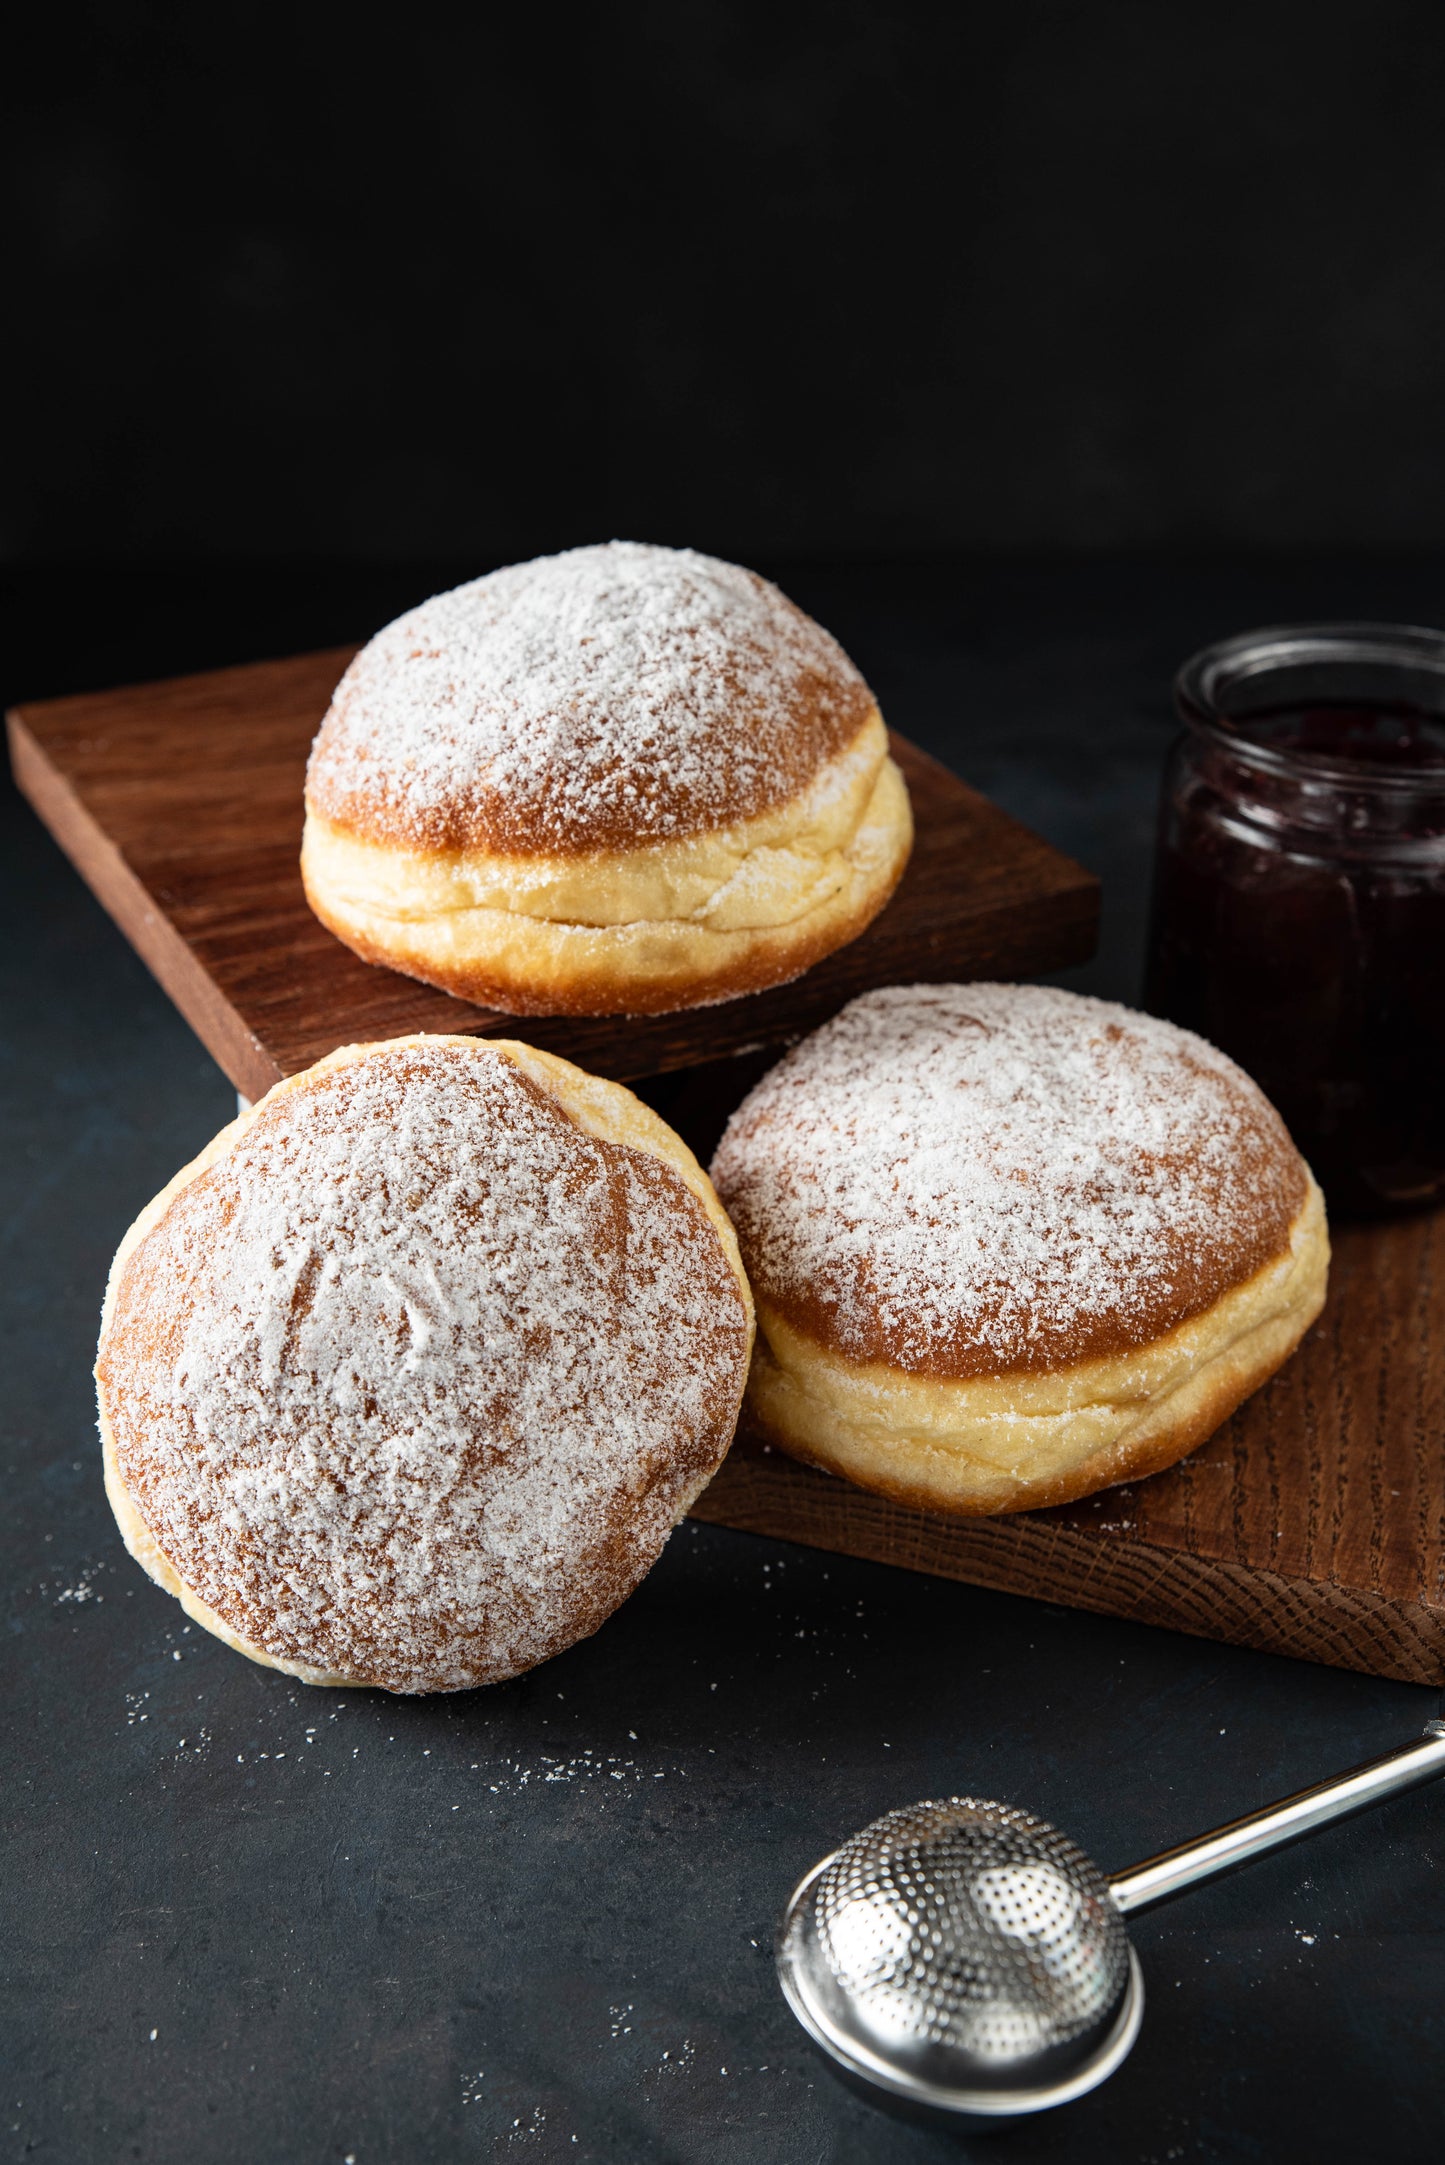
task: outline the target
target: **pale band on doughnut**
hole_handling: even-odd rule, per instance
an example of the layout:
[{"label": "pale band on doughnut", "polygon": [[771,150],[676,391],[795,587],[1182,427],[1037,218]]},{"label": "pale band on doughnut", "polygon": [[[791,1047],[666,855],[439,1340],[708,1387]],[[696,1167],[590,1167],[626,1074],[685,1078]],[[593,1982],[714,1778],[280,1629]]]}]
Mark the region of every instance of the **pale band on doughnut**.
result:
[{"label": "pale band on doughnut", "polygon": [[323,923],[366,959],[390,964],[484,1005],[515,1013],[649,1012],[724,998],[796,976],[866,928],[896,886],[912,836],[911,810],[901,773],[888,755],[886,731],[875,709],[852,745],[825,768],[799,801],[707,833],[620,850],[507,857],[478,849],[427,852],[378,843],[308,812],[301,864],[308,900]]},{"label": "pale band on doughnut", "polygon": [[817,1346],[759,1297],[757,1338],[748,1393],[749,1414],[763,1433],[799,1458],[916,1507],[978,1516],[1063,1503],[1160,1470],[1195,1448],[1288,1359],[1322,1305],[1329,1253],[1322,1199],[1312,1177],[1306,1201],[1290,1231],[1288,1250],[1213,1304],[1142,1350],[1046,1373],[949,1381],[844,1359]]}]

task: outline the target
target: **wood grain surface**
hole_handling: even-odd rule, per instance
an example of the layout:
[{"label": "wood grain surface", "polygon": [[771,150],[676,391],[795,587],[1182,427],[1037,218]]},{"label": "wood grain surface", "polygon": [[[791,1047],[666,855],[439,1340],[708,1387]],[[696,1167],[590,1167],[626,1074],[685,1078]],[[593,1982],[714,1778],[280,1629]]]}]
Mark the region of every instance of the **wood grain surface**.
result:
[{"label": "wood grain surface", "polygon": [[954,1520],[903,1507],[801,1465],[742,1435],[694,1515],[734,1527],[1325,1663],[1433,1685],[1445,1684],[1445,1213],[1400,1224],[1337,1229],[1328,1305],[1295,1357],[1197,1452],[1173,1470],[1069,1506],[1003,1518]]},{"label": "wood grain surface", "polygon": [[516,1018],[483,1010],[356,958],[319,924],[306,905],[298,871],[304,767],[310,743],[352,649],[346,649],[21,707],[8,717],[15,778],[67,853],[241,1092],[252,1098],[341,1044],[426,1030],[519,1036],[602,1074],[631,1080],[786,1042],[829,1016],[864,989],[900,981],[1031,975],[1087,958],[1097,936],[1097,881],[904,740],[893,741],[912,793],[918,835],[913,859],[894,899],[864,935],[792,984],[709,1008],[653,1018]]}]

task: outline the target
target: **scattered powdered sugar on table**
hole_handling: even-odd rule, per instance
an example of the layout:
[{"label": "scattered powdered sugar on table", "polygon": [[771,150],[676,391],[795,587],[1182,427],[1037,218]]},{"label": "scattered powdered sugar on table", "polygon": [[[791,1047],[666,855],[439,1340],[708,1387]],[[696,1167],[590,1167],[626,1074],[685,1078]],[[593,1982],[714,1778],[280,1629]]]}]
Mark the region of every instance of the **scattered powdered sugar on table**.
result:
[{"label": "scattered powdered sugar on table", "polygon": [[142,1516],[187,1583],[241,1634],[276,1655],[405,1690],[454,1688],[515,1672],[595,1628],[650,1566],[681,1508],[724,1451],[743,1380],[747,1343],[744,1304],[714,1228],[676,1174],[645,1153],[592,1138],[498,1052],[412,1042],[330,1070],[269,1104],[232,1149],[180,1193],[128,1262],[99,1366],[123,1475]]},{"label": "scattered powdered sugar on table", "polygon": [[565,851],[633,844],[708,830],[788,801],[857,733],[873,704],[865,682],[834,640],[771,585],[744,569],[689,551],[615,542],[511,566],[429,600],[386,627],[356,656],[340,683],[311,755],[307,801],[328,818],[420,846]]},{"label": "scattered powdered sugar on table", "polygon": [[104,1602],[105,1596],[97,1588],[94,1582],[104,1572],[113,1568],[110,1564],[92,1563],[81,1567],[72,1583],[57,1588],[52,1582],[42,1581],[34,1591],[43,1598],[49,1598],[58,1606],[69,1604],[81,1605],[93,1602],[99,1604]]},{"label": "scattered powdered sugar on table", "polygon": [[1305,1194],[1303,1168],[1275,1111],[1234,1064],[1190,1033],[1119,1006],[1048,988],[981,984],[885,988],[860,998],[773,1068],[731,1118],[711,1171],[736,1225],[755,1294],[779,1303],[794,1323],[849,1357],[953,1376],[1044,1367],[1144,1343],[1213,1300],[1282,1249]]}]

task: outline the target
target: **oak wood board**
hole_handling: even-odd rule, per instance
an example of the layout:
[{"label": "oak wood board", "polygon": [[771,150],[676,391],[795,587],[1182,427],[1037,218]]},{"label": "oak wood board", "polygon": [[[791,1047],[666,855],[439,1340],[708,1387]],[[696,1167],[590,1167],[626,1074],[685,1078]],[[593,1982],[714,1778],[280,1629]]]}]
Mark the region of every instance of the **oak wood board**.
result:
[{"label": "oak wood board", "polygon": [[913,858],[891,903],[863,936],[790,984],[706,1008],[647,1018],[520,1018],[479,1008],[356,957],[321,926],[306,904],[299,873],[304,767],[311,742],[353,648],[20,706],[9,717],[12,762],[19,787],[241,1093],[253,1098],[342,1044],[426,1031],[518,1036],[605,1075],[629,1081],[784,1043],[826,1019],[862,991],[887,983],[1033,975],[1087,958],[1097,940],[1098,881],[902,738],[892,744],[910,786],[917,831]]},{"label": "oak wood board", "polygon": [[1445,1212],[1392,1225],[1337,1228],[1327,1306],[1292,1360],[1195,1453],[1175,1468],[1075,1504],[1005,1517],[954,1519],[905,1507],[793,1462],[744,1433],[693,1514],[729,1526],[1270,1651],[1418,1683],[1445,1685]]}]

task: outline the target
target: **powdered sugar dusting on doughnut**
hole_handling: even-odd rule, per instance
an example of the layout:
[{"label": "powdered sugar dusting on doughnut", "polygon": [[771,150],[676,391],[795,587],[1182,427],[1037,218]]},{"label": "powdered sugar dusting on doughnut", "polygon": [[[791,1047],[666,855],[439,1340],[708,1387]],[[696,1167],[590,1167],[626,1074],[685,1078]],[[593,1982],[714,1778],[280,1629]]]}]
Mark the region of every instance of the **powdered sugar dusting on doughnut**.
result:
[{"label": "powdered sugar dusting on doughnut", "polygon": [[843,1355],[948,1377],[1044,1368],[1138,1346],[1202,1309],[1283,1249],[1305,1194],[1304,1169],[1277,1115],[1240,1069],[1194,1035],[1122,1007],[1049,988],[981,984],[892,988],[864,995],[772,1069],[731,1119],[711,1171],[735,1224],[756,1296]]},{"label": "powdered sugar dusting on doughnut", "polygon": [[746,1371],[747,1325],[743,1300],[715,1229],[676,1173],[644,1152],[592,1138],[499,1052],[412,1042],[330,1070],[269,1104],[229,1152],[182,1191],[128,1261],[99,1368],[127,1490],[181,1577],[234,1629],[272,1655],[407,1691],[457,1688],[517,1672],[597,1627],[651,1565],[678,1514],[726,1449]]},{"label": "powdered sugar dusting on doughnut", "polygon": [[308,772],[308,803],[326,818],[388,840],[432,848],[478,847],[526,853],[634,845],[713,829],[790,800],[858,733],[873,705],[866,683],[835,641],[772,586],[749,571],[688,550],[615,542],[508,567],[423,603],[383,630],[352,660],[318,736]]}]

